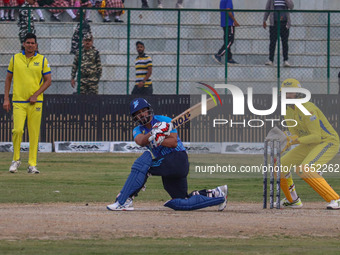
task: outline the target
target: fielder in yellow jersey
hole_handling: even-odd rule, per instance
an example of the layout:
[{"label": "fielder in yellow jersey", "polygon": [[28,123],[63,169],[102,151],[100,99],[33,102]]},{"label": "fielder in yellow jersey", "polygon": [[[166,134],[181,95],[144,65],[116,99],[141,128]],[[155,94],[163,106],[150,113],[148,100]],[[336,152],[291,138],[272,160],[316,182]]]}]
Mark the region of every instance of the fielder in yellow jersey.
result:
[{"label": "fielder in yellow jersey", "polygon": [[[300,144],[283,156],[281,162],[282,166],[286,166],[294,168],[299,176],[305,181],[323,198],[328,202],[327,209],[340,209],[340,197],[332,188],[321,175],[320,170],[339,152],[339,136],[319,108],[310,102],[302,104],[312,115],[304,115],[299,108],[294,105],[288,105],[285,120],[294,119],[298,124],[294,127],[290,127],[289,130],[291,134],[288,138],[289,145],[296,144]],[[302,203],[296,192],[295,186],[290,171],[281,173],[281,187],[286,197],[281,202],[282,207],[297,208],[302,208]],[[287,79],[282,83],[281,88],[286,87],[301,87],[300,83],[294,79]],[[299,97],[299,93],[287,93],[287,98],[295,98]],[[295,125],[290,122],[289,126]]]},{"label": "fielder in yellow jersey", "polygon": [[26,117],[30,144],[29,148],[28,173],[39,173],[37,166],[37,159],[38,145],[42,112],[43,93],[51,84],[51,70],[46,58],[36,52],[37,46],[36,36],[31,33],[27,33],[23,45],[24,51],[13,56],[10,61],[5,82],[5,91],[3,108],[9,113],[11,107],[9,97],[12,79],[13,79],[13,121],[14,127],[12,131],[13,149],[14,151],[13,160],[9,170],[12,174],[16,172],[21,163],[20,158],[20,148]]}]

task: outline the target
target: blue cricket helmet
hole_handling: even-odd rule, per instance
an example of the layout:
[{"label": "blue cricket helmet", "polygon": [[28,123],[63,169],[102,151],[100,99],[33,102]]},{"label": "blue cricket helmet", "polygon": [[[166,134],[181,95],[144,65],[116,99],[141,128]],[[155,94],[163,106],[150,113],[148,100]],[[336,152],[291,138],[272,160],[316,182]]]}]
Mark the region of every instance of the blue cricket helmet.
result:
[{"label": "blue cricket helmet", "polygon": [[143,98],[137,98],[132,101],[131,100],[130,107],[130,114],[132,115],[138,111],[144,108],[151,108],[151,105]]},{"label": "blue cricket helmet", "polygon": [[[153,109],[152,109],[150,104],[143,98],[135,98],[130,104],[130,113],[133,119],[133,120],[136,124],[145,125],[151,122],[153,115]],[[141,113],[137,115],[135,113],[144,108],[145,108],[149,109],[147,111],[148,115]]]}]

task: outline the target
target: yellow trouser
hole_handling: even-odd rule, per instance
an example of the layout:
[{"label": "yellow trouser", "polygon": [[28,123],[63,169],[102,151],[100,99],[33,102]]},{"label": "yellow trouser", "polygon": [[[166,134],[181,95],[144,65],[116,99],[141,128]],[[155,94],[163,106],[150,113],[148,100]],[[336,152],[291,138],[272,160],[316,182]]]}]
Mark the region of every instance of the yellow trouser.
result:
[{"label": "yellow trouser", "polygon": [[[327,201],[339,199],[339,195],[332,189],[322,176],[316,174],[310,175],[306,175],[300,174],[300,171],[298,170],[298,166],[303,166],[308,165],[312,167],[313,163],[316,170],[318,165],[322,165],[327,163],[338,153],[339,149],[339,142],[336,140],[331,140],[315,145],[299,145],[295,148],[290,151],[282,157],[281,162],[282,166],[287,166],[287,168],[282,168],[283,171],[289,169],[290,166],[296,166],[297,171],[300,176],[318,193]],[[287,199],[291,200],[289,188],[294,187],[292,175],[287,172],[283,172],[281,176],[283,180],[281,188],[285,194]]]},{"label": "yellow trouser", "polygon": [[42,112],[42,103],[36,103],[32,105],[29,103],[13,103],[13,121],[14,127],[12,131],[13,149],[14,153],[13,156],[13,160],[16,161],[20,159],[20,147],[24,130],[25,121],[27,116],[27,123],[29,138],[29,157],[28,164],[31,166],[37,166],[37,157],[39,137],[41,120]]}]

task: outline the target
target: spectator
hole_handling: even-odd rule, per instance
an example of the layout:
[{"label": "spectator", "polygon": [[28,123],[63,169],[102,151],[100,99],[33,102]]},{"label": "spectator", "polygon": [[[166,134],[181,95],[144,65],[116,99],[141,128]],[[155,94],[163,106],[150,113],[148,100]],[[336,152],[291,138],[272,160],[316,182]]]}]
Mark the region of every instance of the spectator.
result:
[{"label": "spectator", "polygon": [[85,16],[85,20],[88,22],[92,22],[92,20],[90,18],[90,14],[91,10],[87,8],[91,8],[93,5],[91,1],[89,0],[70,0],[70,5],[74,7],[81,7],[86,8]]},{"label": "spectator", "polygon": [[142,8],[145,8],[143,9],[148,8],[149,8],[148,1],[149,0],[141,0],[142,4]]},{"label": "spectator", "polygon": [[[274,56],[276,45],[277,40],[277,36],[278,18],[280,19],[280,35],[282,43],[284,63],[284,67],[289,67],[291,66],[288,60],[288,46],[289,30],[291,25],[290,12],[281,12],[279,18],[278,16],[278,12],[265,12],[263,20],[263,26],[266,30],[267,25],[266,22],[269,16],[270,22],[270,30],[269,28],[270,36],[269,57],[269,61],[264,64],[266,65],[273,66]],[[268,0],[266,6],[265,10],[286,10],[290,9],[291,11],[294,7],[294,4],[292,0]]]},{"label": "spectator", "polygon": [[[77,50],[79,49],[79,37],[80,25],[80,21],[77,25],[72,38],[71,49],[70,54],[74,54],[75,55]],[[82,24],[82,31],[81,29],[83,39],[86,34],[92,34],[91,32],[91,28],[88,20],[84,20],[84,21]],[[80,14],[79,10],[77,13],[77,19],[79,18]]]},{"label": "spectator", "polygon": [[[30,30],[28,26],[29,22],[28,9],[19,9],[19,18],[18,22],[19,30],[19,37],[21,45],[23,45],[25,38],[28,32],[35,34],[36,32],[34,27],[33,14],[31,11],[30,26]],[[35,0],[26,0],[22,6],[20,6],[26,8],[31,7],[35,4]],[[24,50],[24,46],[22,46],[22,50]]]},{"label": "spectator", "polygon": [[[52,13],[51,17],[51,21],[54,21],[61,22],[59,16],[63,11],[64,13],[64,9],[50,9],[48,10]],[[48,6],[52,8],[57,7],[70,7],[70,3],[66,0],[56,0],[51,4]],[[66,11],[68,15],[72,18],[73,21],[76,21],[76,16],[71,9],[67,9]]]},{"label": "spectator", "polygon": [[[42,9],[35,9],[36,14],[39,16],[39,21],[41,22],[45,22],[45,19],[41,10]],[[33,7],[39,7],[39,4],[37,0],[32,6]],[[33,14],[33,21],[38,21],[38,20]]]},{"label": "spectator", "polygon": [[11,107],[9,98],[9,94],[12,80],[13,80],[13,122],[14,126],[12,131],[13,147],[14,154],[12,163],[9,169],[10,173],[16,173],[21,163],[20,158],[20,148],[26,117],[29,137],[29,148],[28,173],[36,174],[40,173],[37,168],[37,156],[43,101],[43,93],[51,84],[51,70],[48,62],[46,58],[36,52],[37,43],[36,36],[31,33],[27,33],[23,43],[24,51],[13,56],[10,61],[5,82],[5,88],[3,108],[9,113]]},{"label": "spectator", "polygon": [[[227,56],[227,62],[230,64],[239,64],[234,60],[233,60],[231,51],[231,47],[234,42],[235,31],[235,27],[238,27],[239,25],[234,16],[234,12],[230,11],[228,13],[228,35]],[[223,46],[221,48],[218,52],[218,53],[213,56],[213,58],[217,63],[222,64],[222,56],[224,56],[226,51],[226,44],[225,40],[226,36],[226,12],[222,10],[221,15],[221,27],[223,28],[224,34],[223,38],[224,42]],[[220,3],[220,9],[223,10],[233,10],[233,4],[232,0],[221,0]]]},{"label": "spectator", "polygon": [[[99,52],[93,45],[93,35],[89,33],[84,36],[83,45],[83,49],[81,59],[81,65],[80,88],[80,94],[98,94],[98,85],[102,72],[102,67]],[[71,85],[74,89],[76,84],[75,80],[76,74],[78,69],[79,61],[79,51],[77,51],[74,60],[72,68],[71,79]]]},{"label": "spectator", "polygon": [[[110,18],[109,17],[110,14],[114,14],[115,16],[115,17],[114,21],[117,22],[121,23],[123,22],[120,18],[122,11],[120,10],[105,10],[104,14],[104,18],[103,22],[111,22]],[[122,0],[106,0],[106,8],[124,8],[124,6]]]},{"label": "spectator", "polygon": [[[14,13],[15,9],[7,9],[6,11],[3,9],[1,9],[0,12],[0,21],[6,21],[4,20],[11,21],[15,21]],[[17,6],[17,4],[16,0],[0,0],[0,7],[13,7]]]},{"label": "spectator", "polygon": [[[4,15],[5,15],[5,10],[4,9],[0,9],[0,21],[5,21],[6,19]],[[0,7],[4,7],[5,5],[4,0],[0,0]]]},{"label": "spectator", "polygon": [[[176,8],[183,8],[183,0],[177,0]],[[158,0],[158,8],[163,8],[162,1],[163,0]]]},{"label": "spectator", "polygon": [[152,59],[144,53],[145,50],[144,43],[140,41],[136,41],[136,47],[138,54],[138,56],[135,61],[136,75],[135,87],[132,91],[132,95],[152,95],[153,91],[151,77],[150,79],[152,72]]},{"label": "spectator", "polygon": [[340,71],[338,74],[338,78],[339,92],[338,92],[340,95]]}]

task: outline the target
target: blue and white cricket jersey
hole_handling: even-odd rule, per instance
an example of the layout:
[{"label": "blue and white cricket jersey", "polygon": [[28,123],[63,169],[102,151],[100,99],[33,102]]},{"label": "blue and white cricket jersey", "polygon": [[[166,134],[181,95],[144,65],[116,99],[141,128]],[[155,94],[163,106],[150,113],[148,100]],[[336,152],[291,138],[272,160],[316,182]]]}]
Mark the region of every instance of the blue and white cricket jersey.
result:
[{"label": "blue and white cricket jersey", "polygon": [[[174,148],[165,147],[161,145],[156,148],[151,148],[151,146],[147,146],[154,156],[156,158],[172,153],[174,151],[185,151],[185,148],[180,139],[178,135],[177,137],[177,146],[178,147]],[[133,131],[133,134],[134,140],[138,134],[146,134],[152,130],[147,128],[144,126],[140,125],[136,127],[135,127]],[[159,115],[155,115],[152,120],[151,122],[151,126],[159,122],[165,122],[169,123],[171,122],[171,118],[164,116]],[[177,133],[177,129],[173,129],[170,133]]]}]

